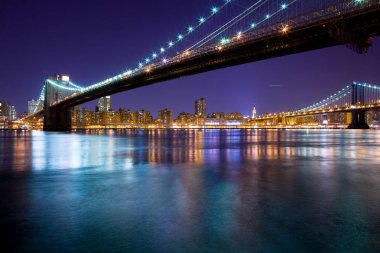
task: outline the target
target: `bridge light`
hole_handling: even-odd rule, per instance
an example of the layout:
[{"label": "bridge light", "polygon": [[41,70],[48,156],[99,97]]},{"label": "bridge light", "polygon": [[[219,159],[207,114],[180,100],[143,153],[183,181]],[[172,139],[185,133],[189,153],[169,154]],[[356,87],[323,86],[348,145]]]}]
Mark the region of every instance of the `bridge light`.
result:
[{"label": "bridge light", "polygon": [[289,27],[290,26],[286,25],[282,27],[281,32],[285,34],[286,33],[289,31]]},{"label": "bridge light", "polygon": [[155,59],[157,56],[157,54],[155,53],[153,53],[152,57]]},{"label": "bridge light", "polygon": [[177,36],[178,40],[179,41],[183,39],[183,35],[181,34],[180,34]]},{"label": "bridge light", "polygon": [[257,27],[256,26],[255,22],[254,24],[253,22],[250,27],[253,28]]},{"label": "bridge light", "polygon": [[205,22],[205,18],[204,17],[200,17],[202,18],[199,18],[199,23],[202,24]]},{"label": "bridge light", "polygon": [[287,4],[283,3],[281,6],[281,10],[282,8],[283,10],[287,8]]},{"label": "bridge light", "polygon": [[241,39],[242,35],[242,33],[240,30],[237,34],[236,38],[239,39]]},{"label": "bridge light", "polygon": [[163,63],[167,63],[167,59],[165,57],[162,61]]},{"label": "bridge light", "polygon": [[230,42],[231,41],[227,38],[222,38],[220,42],[223,46],[224,45]]},{"label": "bridge light", "polygon": [[264,17],[267,19],[271,18],[270,17],[270,14],[268,14]]},{"label": "bridge light", "polygon": [[150,61],[149,57],[148,59],[147,57],[145,60],[146,63],[149,63]]},{"label": "bridge light", "polygon": [[144,64],[140,62],[138,65],[139,65],[139,67],[140,69],[143,65]]},{"label": "bridge light", "polygon": [[188,29],[188,33],[192,33],[194,30],[194,29],[191,25]]},{"label": "bridge light", "polygon": [[219,9],[216,7],[212,7],[211,9],[212,15],[216,14],[217,13]]},{"label": "bridge light", "polygon": [[162,54],[164,51],[165,53],[165,50],[162,46],[160,50]]},{"label": "bridge light", "polygon": [[171,47],[175,44],[171,41],[169,41],[168,44],[169,47]]}]

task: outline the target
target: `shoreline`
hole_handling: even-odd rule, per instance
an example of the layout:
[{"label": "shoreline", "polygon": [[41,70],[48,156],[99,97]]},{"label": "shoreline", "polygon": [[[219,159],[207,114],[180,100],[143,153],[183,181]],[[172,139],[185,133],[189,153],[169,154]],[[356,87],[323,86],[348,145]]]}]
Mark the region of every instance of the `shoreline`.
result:
[{"label": "shoreline", "polygon": [[[297,127],[179,127],[181,128],[175,127],[108,127],[86,128],[73,128],[70,132],[80,131],[97,130],[299,130],[303,129],[318,130],[361,130],[359,129],[350,129],[347,127],[304,127],[301,126]],[[0,130],[1,131],[43,131],[43,129],[22,129],[4,128]],[[379,130],[379,127],[371,127],[367,130]]]}]

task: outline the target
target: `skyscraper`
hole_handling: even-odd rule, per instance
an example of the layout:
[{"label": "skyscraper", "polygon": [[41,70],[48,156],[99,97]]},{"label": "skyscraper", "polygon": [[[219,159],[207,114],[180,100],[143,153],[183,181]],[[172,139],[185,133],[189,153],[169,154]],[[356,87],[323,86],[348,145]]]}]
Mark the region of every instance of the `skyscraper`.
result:
[{"label": "skyscraper", "polygon": [[7,106],[5,102],[1,101],[0,102],[0,118],[3,117],[7,116],[6,115],[6,110]]},{"label": "skyscraper", "polygon": [[195,101],[195,115],[201,117],[206,117],[206,100],[204,98],[200,98]]},{"label": "skyscraper", "polygon": [[38,101],[37,101],[33,99],[30,101],[28,101],[28,115],[30,115],[34,113],[34,112],[38,110],[37,108],[38,104]]},{"label": "skyscraper", "polygon": [[109,96],[105,96],[107,97],[101,97],[98,102],[98,108],[99,112],[106,112],[110,111],[111,107],[111,97]]},{"label": "skyscraper", "polygon": [[167,125],[170,125],[173,121],[173,114],[171,110],[165,109],[164,110],[160,110],[159,113],[159,119],[160,123]]},{"label": "skyscraper", "polygon": [[252,118],[253,120],[256,116],[257,112],[255,107],[253,107],[252,114]]},{"label": "skyscraper", "polygon": [[152,122],[152,117],[150,112],[145,110],[139,110],[134,113],[134,122],[138,124],[148,124]]},{"label": "skyscraper", "polygon": [[13,121],[17,119],[17,115],[15,106],[11,105],[8,105],[7,108],[7,114],[6,116],[9,121]]}]

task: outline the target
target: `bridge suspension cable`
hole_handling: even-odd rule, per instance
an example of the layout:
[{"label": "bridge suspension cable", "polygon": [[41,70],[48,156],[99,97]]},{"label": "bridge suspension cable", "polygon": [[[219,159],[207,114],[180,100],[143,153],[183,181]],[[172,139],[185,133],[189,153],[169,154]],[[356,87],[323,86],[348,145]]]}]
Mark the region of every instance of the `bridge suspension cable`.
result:
[{"label": "bridge suspension cable", "polygon": [[167,53],[167,51],[173,49],[174,47],[175,46],[184,41],[186,37],[188,37],[196,31],[208,21],[219,13],[233,1],[234,0],[224,0],[223,4],[219,6],[215,5],[210,8],[210,12],[208,15],[200,17],[197,22],[196,24],[190,25],[188,26],[184,32],[178,34],[175,39],[169,40],[166,44],[166,46],[161,46],[158,50],[154,52],[150,55],[145,57],[143,60],[138,63],[138,68],[141,68],[146,65],[156,60],[158,57],[163,55]]},{"label": "bridge suspension cable", "polygon": [[[286,33],[288,28],[295,28],[303,24],[309,22],[309,17],[298,16],[298,8],[303,7],[317,16],[310,17],[321,19],[324,15],[329,16],[330,14],[339,15],[347,8],[349,9],[353,6],[359,6],[364,2],[372,2],[367,5],[373,4],[374,0],[333,0],[313,1],[291,0],[256,0],[253,4],[250,1],[249,6],[244,7],[243,11],[239,10],[238,14],[207,34],[184,51],[173,57],[160,59],[159,56],[167,55],[168,51],[175,46],[185,41],[185,38],[198,31],[200,27],[204,25],[207,20],[213,17],[232,2],[235,2],[239,0],[224,0],[222,5],[211,8],[210,14],[204,17],[200,18],[196,24],[187,28],[186,32],[179,34],[176,39],[148,57],[136,68],[127,70],[122,73],[84,88],[73,84],[69,87],[64,87],[65,89],[82,93],[95,88],[102,87],[121,80],[147,72],[147,73],[168,64],[172,64],[184,58],[183,55],[190,56],[200,56],[222,46],[227,48],[236,44],[261,37],[264,35],[280,32]],[[235,27],[241,22],[248,19],[252,14],[257,21],[252,23],[231,39],[227,38],[223,38],[218,42],[210,42],[223,33]],[[323,102],[317,106],[324,105],[334,101],[335,97]],[[282,31],[279,26],[288,22],[294,27],[285,26]],[[234,38],[247,35],[244,39],[239,42]],[[258,26],[264,23],[268,25],[259,29]],[[320,11],[321,6],[328,9]],[[330,8],[331,3],[338,5]],[[295,11],[294,17],[289,15]],[[342,94],[339,94],[339,99]],[[290,17],[295,19],[289,19]],[[278,14],[283,13],[283,15]]]},{"label": "bridge suspension cable", "polygon": [[[188,48],[189,51],[195,47],[198,47],[202,45],[203,42],[207,40],[207,42],[206,43],[217,36],[221,33],[228,29],[230,27],[249,15],[258,8],[267,2],[269,0],[260,0],[250,6],[245,10],[217,29],[211,33]],[[212,38],[209,40],[207,39]]]},{"label": "bridge suspension cable", "polygon": [[[223,5],[219,7],[213,7],[211,10],[211,14],[205,18],[201,18],[198,25],[188,27],[191,28],[187,32],[183,34],[179,34],[176,40],[169,42],[167,47],[162,47],[159,52],[153,53],[151,57],[146,57],[144,62],[140,62],[138,68],[128,70],[120,74],[107,79],[89,86],[83,89],[83,91],[101,86],[106,85],[112,82],[135,74],[139,72],[142,68],[148,64],[154,64],[155,60],[158,60],[160,55],[166,54],[166,51],[171,48],[175,45],[184,40],[185,36],[187,37],[195,31],[199,27],[205,23],[205,21],[216,15],[218,13],[230,3],[234,1],[230,0],[225,0]],[[251,14],[255,10],[256,10],[255,6],[261,6],[269,0],[260,0],[253,4],[248,7],[234,19],[234,18],[225,24],[224,24],[218,28],[213,32],[204,38],[194,44],[191,48],[198,47],[198,48],[204,45],[209,42],[216,37]],[[288,6],[299,0],[293,0],[291,3],[287,4],[282,3],[279,11],[287,9]],[[262,21],[258,22],[261,23],[269,19],[279,12],[275,12],[268,17],[268,16]],[[161,63],[166,63],[168,62],[167,58],[163,58]],[[214,32],[218,33],[215,36],[211,36],[216,33]],[[254,28],[250,27],[247,31]]]}]

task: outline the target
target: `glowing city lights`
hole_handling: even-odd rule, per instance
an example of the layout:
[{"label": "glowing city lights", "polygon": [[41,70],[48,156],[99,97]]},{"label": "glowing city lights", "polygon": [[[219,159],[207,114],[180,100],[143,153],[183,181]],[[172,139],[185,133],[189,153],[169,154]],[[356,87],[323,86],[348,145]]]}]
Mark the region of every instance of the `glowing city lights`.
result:
[{"label": "glowing city lights", "polygon": [[290,26],[286,25],[282,27],[281,32],[283,33],[287,33],[289,31],[289,27]]}]

